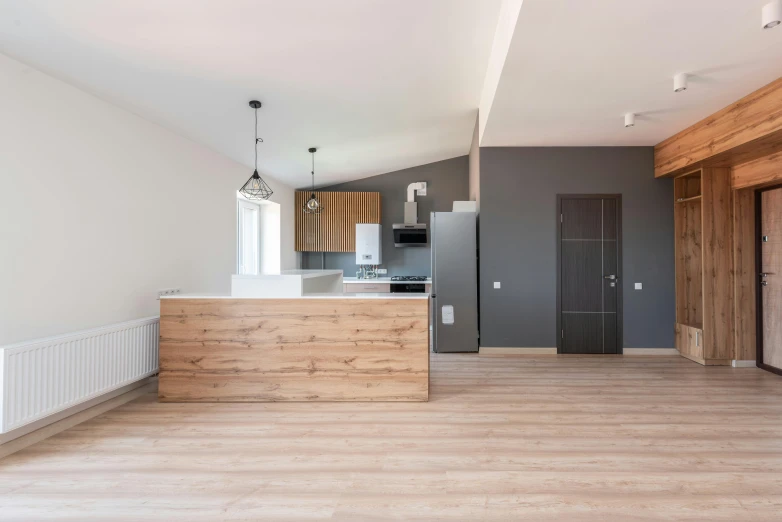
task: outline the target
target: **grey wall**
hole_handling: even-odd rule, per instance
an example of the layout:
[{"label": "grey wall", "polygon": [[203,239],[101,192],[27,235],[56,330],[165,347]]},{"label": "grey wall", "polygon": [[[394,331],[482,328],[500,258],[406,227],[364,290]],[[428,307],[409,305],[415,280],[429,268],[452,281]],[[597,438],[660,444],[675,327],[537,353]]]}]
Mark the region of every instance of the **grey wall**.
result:
[{"label": "grey wall", "polygon": [[[480,148],[480,307],[481,347],[555,347],[556,340],[556,194],[583,193],[622,193],[624,347],[674,347],[674,241],[672,180],[654,180],[652,147]],[[643,283],[643,290],[633,290],[635,281]],[[501,290],[493,289],[493,281],[501,281]]]},{"label": "grey wall", "polygon": [[[334,191],[367,191],[380,192],[381,198],[382,249],[383,263],[380,267],[388,269],[388,275],[431,275],[430,256],[430,246],[419,248],[395,248],[393,241],[392,224],[404,222],[404,204],[407,194],[407,186],[411,183],[421,181],[427,182],[427,196],[415,196],[418,203],[418,221],[429,224],[429,213],[433,211],[451,211],[453,201],[466,201],[469,196],[469,169],[468,156],[459,157],[318,189]],[[325,253],[325,269],[342,269],[346,276],[355,276],[356,268],[355,253]],[[303,253],[302,258],[302,268],[321,268],[322,253]]]}]

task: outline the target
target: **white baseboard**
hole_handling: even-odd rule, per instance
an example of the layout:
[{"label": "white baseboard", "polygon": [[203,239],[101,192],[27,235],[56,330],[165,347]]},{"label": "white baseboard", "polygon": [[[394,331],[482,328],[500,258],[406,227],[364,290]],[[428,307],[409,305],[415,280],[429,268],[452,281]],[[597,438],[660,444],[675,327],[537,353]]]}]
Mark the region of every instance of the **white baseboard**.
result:
[{"label": "white baseboard", "polygon": [[[14,440],[39,430],[43,432],[46,427],[53,424],[77,419],[77,414],[105,403],[119,396],[146,385],[156,380],[156,377],[149,377],[138,381],[134,382],[74,406],[20,427],[0,435],[0,459],[4,454],[6,449],[4,445]],[[90,416],[82,418],[59,430],[56,430],[41,438],[41,440],[81,422],[89,419],[123,403],[119,402]]]},{"label": "white baseboard", "polygon": [[525,347],[479,347],[479,355],[557,355],[557,347],[546,348]]},{"label": "white baseboard", "polygon": [[[101,397],[96,397],[95,400],[102,399],[104,400],[90,406],[85,403],[79,404],[73,407],[74,412],[31,432],[27,431],[30,425],[23,426],[11,432],[4,433],[0,447],[0,459],[24,449],[30,446],[98,416],[157,389],[157,377],[151,377],[142,381],[135,382],[118,390],[114,390]],[[49,421],[53,416],[40,420],[40,422]],[[57,416],[68,413],[62,410]],[[8,436],[13,436],[13,440],[6,440]]]},{"label": "white baseboard", "polygon": [[623,355],[632,356],[672,356],[679,355],[678,349],[674,348],[623,348]]},{"label": "white baseboard", "polygon": [[757,367],[757,362],[754,360],[732,360],[732,367],[737,368],[753,368]]}]

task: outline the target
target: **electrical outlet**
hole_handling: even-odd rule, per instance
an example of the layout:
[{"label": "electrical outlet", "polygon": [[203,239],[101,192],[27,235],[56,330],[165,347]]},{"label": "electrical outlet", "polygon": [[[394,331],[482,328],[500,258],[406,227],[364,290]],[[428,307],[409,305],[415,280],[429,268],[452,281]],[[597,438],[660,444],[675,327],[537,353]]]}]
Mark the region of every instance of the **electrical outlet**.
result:
[{"label": "electrical outlet", "polygon": [[157,295],[156,299],[158,300],[163,296],[167,296],[179,294],[181,293],[181,289],[177,288],[174,288],[170,289],[165,289],[157,291]]},{"label": "electrical outlet", "polygon": [[501,282],[494,282],[494,289],[500,289],[501,287]]},{"label": "electrical outlet", "polygon": [[387,269],[382,268],[378,268],[376,271],[377,274],[379,275],[383,275],[387,274]]}]

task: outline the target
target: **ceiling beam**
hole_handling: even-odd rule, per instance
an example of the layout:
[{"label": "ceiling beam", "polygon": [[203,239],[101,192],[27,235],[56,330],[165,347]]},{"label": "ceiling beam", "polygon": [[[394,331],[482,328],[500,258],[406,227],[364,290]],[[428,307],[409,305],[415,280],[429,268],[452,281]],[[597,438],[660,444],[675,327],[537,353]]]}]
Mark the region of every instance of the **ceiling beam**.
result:
[{"label": "ceiling beam", "polygon": [[654,154],[655,170],[655,177],[672,176],[699,166],[731,166],[747,162],[782,150],[782,77],[767,85],[656,145]]}]

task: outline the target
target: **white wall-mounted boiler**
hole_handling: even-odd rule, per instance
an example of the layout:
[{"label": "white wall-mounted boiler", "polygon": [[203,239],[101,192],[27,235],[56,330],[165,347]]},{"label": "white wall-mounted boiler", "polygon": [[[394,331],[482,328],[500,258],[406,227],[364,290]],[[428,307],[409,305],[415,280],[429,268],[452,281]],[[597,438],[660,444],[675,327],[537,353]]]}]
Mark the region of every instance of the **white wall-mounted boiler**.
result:
[{"label": "white wall-mounted boiler", "polygon": [[382,241],[381,228],[381,224],[356,224],[356,265],[378,265],[382,264],[382,249],[381,245]]}]

